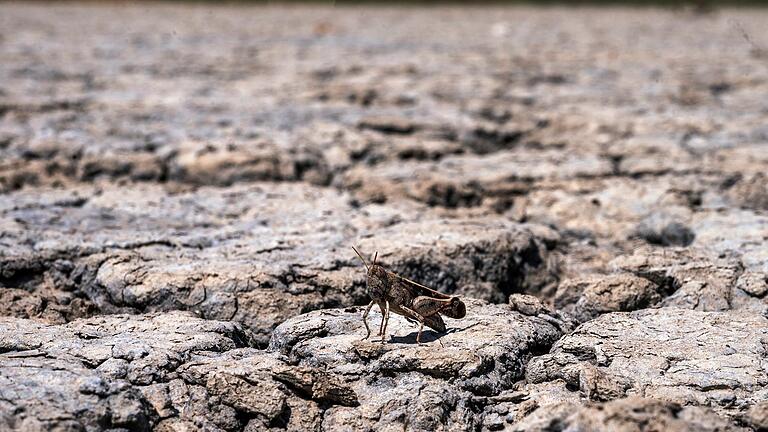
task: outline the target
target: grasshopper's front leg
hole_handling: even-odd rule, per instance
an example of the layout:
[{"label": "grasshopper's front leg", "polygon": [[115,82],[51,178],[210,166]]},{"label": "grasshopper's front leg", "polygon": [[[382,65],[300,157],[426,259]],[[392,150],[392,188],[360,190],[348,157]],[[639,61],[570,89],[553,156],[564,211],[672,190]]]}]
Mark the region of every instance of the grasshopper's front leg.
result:
[{"label": "grasshopper's front leg", "polygon": [[377,336],[381,336],[383,332],[386,316],[385,311],[386,307],[379,304],[380,311],[382,316],[378,330]]},{"label": "grasshopper's front leg", "polygon": [[366,330],[366,335],[362,340],[368,339],[370,335],[370,329],[367,323],[367,318],[372,307],[375,302],[371,301],[366,308],[364,313],[362,317],[363,318],[363,322]]},{"label": "grasshopper's front leg", "polygon": [[388,300],[385,300],[385,308],[382,312],[381,335],[381,342],[384,343],[386,335],[386,330],[388,323],[390,311],[390,304]]}]

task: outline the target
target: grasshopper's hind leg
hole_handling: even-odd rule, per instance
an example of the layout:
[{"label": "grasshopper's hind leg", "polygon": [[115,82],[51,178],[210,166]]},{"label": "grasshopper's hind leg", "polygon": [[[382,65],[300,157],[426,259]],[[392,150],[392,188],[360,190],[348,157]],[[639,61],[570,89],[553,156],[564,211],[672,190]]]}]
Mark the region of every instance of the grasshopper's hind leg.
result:
[{"label": "grasshopper's hind leg", "polygon": [[363,321],[366,331],[366,335],[363,339],[363,340],[368,339],[371,333],[367,322],[367,318],[372,307],[375,302],[371,301],[366,308],[362,317]]},{"label": "grasshopper's hind leg", "polygon": [[408,315],[405,315],[419,322],[419,328],[416,339],[417,343],[421,343],[420,339],[423,329],[425,321],[424,316],[413,310],[405,306],[401,306],[401,309]]}]

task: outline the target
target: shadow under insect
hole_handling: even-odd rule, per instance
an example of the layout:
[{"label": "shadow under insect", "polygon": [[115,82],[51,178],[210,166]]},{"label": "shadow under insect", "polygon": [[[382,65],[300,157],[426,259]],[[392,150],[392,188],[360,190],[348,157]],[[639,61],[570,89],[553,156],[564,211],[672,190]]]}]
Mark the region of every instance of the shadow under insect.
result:
[{"label": "shadow under insect", "polygon": [[[420,344],[424,326],[429,327],[439,333],[446,333],[446,328],[442,315],[456,319],[462,319],[466,314],[466,306],[458,296],[447,295],[410,280],[384,268],[376,263],[378,254],[376,253],[370,266],[354,246],[353,249],[366,267],[367,277],[367,291],[371,301],[367,306],[363,315],[363,320],[366,331],[366,340],[371,334],[367,319],[373,305],[377,304],[381,310],[382,318],[378,333],[382,342],[386,342],[386,333],[390,312],[403,316],[410,321],[415,321],[420,326],[416,336],[416,342]],[[435,336],[433,340],[439,340]]]},{"label": "shadow under insect", "polygon": [[[456,333],[465,329],[451,328],[441,332],[433,330],[422,332],[420,341],[418,339],[419,331],[414,331],[404,336],[393,336],[390,338],[390,342],[395,343],[399,343],[410,344],[415,342],[418,343],[427,343],[436,341],[441,343],[440,339],[449,334]],[[417,322],[411,321],[417,324]]]}]

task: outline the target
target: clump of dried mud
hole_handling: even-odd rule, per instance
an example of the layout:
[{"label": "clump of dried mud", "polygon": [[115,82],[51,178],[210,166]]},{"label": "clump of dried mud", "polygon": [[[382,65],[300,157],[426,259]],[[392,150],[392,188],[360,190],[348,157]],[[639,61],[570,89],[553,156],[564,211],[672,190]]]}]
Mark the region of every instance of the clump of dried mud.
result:
[{"label": "clump of dried mud", "polygon": [[[0,9],[0,429],[19,430],[457,430],[748,430],[768,428],[768,248],[768,60],[764,10],[720,10],[704,14],[670,10],[565,8],[346,8],[185,5],[1,4]],[[415,344],[416,326],[393,316],[389,344],[362,341],[361,305],[367,303],[363,268],[349,246],[354,245],[409,278],[467,299],[467,318],[449,321],[447,334],[425,333],[426,344]]]}]

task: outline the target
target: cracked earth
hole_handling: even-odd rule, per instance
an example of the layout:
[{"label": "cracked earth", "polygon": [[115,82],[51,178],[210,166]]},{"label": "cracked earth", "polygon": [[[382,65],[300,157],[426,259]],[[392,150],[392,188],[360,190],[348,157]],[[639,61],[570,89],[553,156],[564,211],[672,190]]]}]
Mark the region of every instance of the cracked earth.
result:
[{"label": "cracked earth", "polygon": [[[186,4],[0,4],[0,429],[15,431],[507,430],[512,431],[733,431],[768,430],[768,53],[767,10],[718,10],[531,7],[298,7]],[[365,339],[361,314],[368,301],[364,269],[350,246],[354,245],[397,273],[466,300],[467,317],[447,321],[447,333],[425,332],[422,345],[415,342],[417,326],[393,315],[387,344]],[[382,317],[376,309],[369,318],[374,328]]]}]

